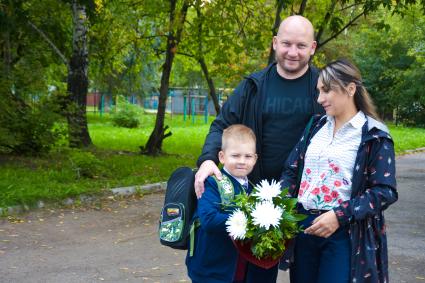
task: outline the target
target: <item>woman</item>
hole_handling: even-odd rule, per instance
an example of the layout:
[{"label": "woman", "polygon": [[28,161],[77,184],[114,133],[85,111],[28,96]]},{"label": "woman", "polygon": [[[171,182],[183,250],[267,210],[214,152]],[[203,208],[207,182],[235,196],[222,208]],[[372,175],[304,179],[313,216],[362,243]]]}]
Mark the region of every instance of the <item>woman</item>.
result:
[{"label": "woman", "polygon": [[306,129],[302,138],[288,157],[281,180],[283,187],[289,187],[291,195],[298,198],[298,211],[308,216],[302,223],[305,230],[297,237],[294,252],[295,261],[291,273],[291,282],[310,283],[319,282],[334,283],[351,282],[388,282],[387,247],[383,211],[398,198],[396,186],[393,142],[385,125],[378,121],[374,106],[362,82],[360,73],[354,65],[345,60],[338,60],[329,64],[321,71],[317,87],[320,92],[318,102],[325,108],[326,116],[314,117],[312,126]]}]

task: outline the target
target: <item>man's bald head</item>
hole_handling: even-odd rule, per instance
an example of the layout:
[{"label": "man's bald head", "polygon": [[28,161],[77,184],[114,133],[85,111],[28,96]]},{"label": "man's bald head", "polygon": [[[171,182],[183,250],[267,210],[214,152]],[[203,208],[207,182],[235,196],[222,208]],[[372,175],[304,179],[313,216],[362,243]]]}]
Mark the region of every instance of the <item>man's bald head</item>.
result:
[{"label": "man's bald head", "polygon": [[314,41],[314,29],[312,23],[306,18],[302,16],[297,15],[293,15],[288,17],[282,21],[279,27],[278,34],[278,36],[284,32],[288,30],[296,30],[297,32],[302,33],[308,35],[310,40]]},{"label": "man's bald head", "polygon": [[305,74],[309,67],[308,63],[315,50],[317,44],[314,39],[314,30],[310,21],[302,16],[290,16],[281,22],[278,33],[273,39],[273,46],[275,53],[277,64],[277,72],[283,77],[287,79],[295,79]]}]

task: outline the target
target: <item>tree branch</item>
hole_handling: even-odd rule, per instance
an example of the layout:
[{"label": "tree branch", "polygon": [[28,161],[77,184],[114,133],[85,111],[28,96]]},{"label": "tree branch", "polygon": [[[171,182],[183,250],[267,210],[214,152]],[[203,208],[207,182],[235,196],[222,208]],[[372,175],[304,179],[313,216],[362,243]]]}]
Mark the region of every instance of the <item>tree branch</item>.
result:
[{"label": "tree branch", "polygon": [[316,41],[319,42],[324,31],[326,26],[330,20],[333,12],[337,3],[337,1],[336,0],[332,0],[330,6],[325,15],[324,20],[319,29],[316,35]]},{"label": "tree branch", "polygon": [[137,39],[152,39],[160,37],[165,37],[166,39],[167,35],[159,35],[161,34],[157,35],[143,36],[136,36]]},{"label": "tree branch", "polygon": [[185,56],[187,57],[197,59],[194,57],[196,57],[195,55],[188,53],[177,51],[176,54]]},{"label": "tree branch", "polygon": [[337,11],[340,12],[341,12],[345,10],[349,9],[353,7],[359,6],[363,4],[365,4],[365,2],[360,2],[356,3],[343,7]]},{"label": "tree branch", "polygon": [[[278,0],[277,2],[274,25],[273,24],[272,31],[272,35],[275,36],[276,36],[280,25],[281,19],[280,15],[284,7],[284,3],[285,4],[283,0]],[[268,63],[268,65],[272,63],[275,59],[275,53],[273,47],[273,41],[270,45]]]},{"label": "tree branch", "polygon": [[335,38],[340,34],[347,28],[351,25],[359,18],[365,14],[365,11],[361,11],[363,12],[361,13],[355,17],[350,21],[340,30],[334,34],[332,35],[327,39],[322,42],[318,43],[317,49],[321,48],[324,45],[328,42]]},{"label": "tree branch", "polygon": [[30,21],[28,21],[28,24],[37,32],[41,35],[41,36],[53,49],[62,60],[65,65],[69,68],[69,63],[66,57],[48,37],[47,35]]}]

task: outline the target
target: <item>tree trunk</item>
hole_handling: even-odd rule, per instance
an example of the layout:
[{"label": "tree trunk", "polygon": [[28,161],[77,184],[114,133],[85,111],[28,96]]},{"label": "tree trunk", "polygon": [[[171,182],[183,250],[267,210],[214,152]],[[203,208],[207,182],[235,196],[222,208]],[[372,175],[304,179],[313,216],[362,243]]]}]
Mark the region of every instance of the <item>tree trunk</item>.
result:
[{"label": "tree trunk", "polygon": [[[189,3],[185,0],[179,14],[179,18],[175,22],[176,16],[176,4],[177,0],[170,0],[170,12],[169,33],[167,37],[167,45],[165,61],[162,72],[159,98],[155,126],[145,146],[144,147],[140,147],[143,154],[152,155],[159,155],[162,151],[162,141],[167,137],[171,136],[171,132],[166,133],[168,126],[164,127],[165,111],[169,88],[169,83],[173,62],[178,45],[180,41],[188,8],[189,8]],[[177,27],[177,32],[174,31],[174,27]]]},{"label": "tree trunk", "polygon": [[216,92],[213,80],[212,79],[209,75],[208,69],[205,61],[203,57],[199,58],[198,57],[198,61],[201,66],[203,72],[206,80],[208,84],[210,97],[213,101],[215,109],[217,115],[219,115],[220,111],[220,107],[218,98]]},{"label": "tree trunk", "polygon": [[5,75],[5,77],[9,77],[11,68],[12,57],[11,53],[10,38],[10,32],[8,28],[4,28],[6,29],[2,32],[3,44],[3,50],[1,50],[1,53],[3,53],[3,75]]},{"label": "tree trunk", "polygon": [[67,83],[68,96],[67,97],[68,103],[66,113],[68,123],[69,143],[71,147],[78,147],[76,148],[86,147],[92,144],[92,142],[88,131],[86,111],[86,102],[88,87],[88,60],[87,37],[87,20],[86,9],[84,5],[79,4],[77,0],[72,1],[73,31],[72,54],[69,64]]},{"label": "tree trunk", "polygon": [[216,115],[219,115],[220,111],[220,107],[215,88],[214,83],[212,79],[209,74],[208,68],[204,58],[203,45],[203,23],[205,19],[206,18],[202,15],[201,10],[200,2],[197,2],[196,8],[197,16],[199,20],[198,29],[197,28],[198,53],[196,57],[198,62],[200,65],[204,75],[205,79],[207,82],[210,96],[213,101],[216,113]]},{"label": "tree trunk", "polygon": [[[283,10],[284,4],[284,0],[277,0],[277,4],[275,18],[274,27],[273,25],[272,32],[273,36],[276,36],[280,25],[281,19],[280,15],[282,10]],[[275,59],[275,53],[273,47],[273,43],[272,41],[270,48],[269,56],[268,60],[268,64],[271,64]]]},{"label": "tree trunk", "polygon": [[303,15],[307,4],[307,0],[303,0],[300,6],[298,13],[298,15]]},{"label": "tree trunk", "polygon": [[316,35],[317,47],[318,50],[320,48],[322,44],[320,43],[321,37],[322,36],[325,29],[331,18],[337,3],[337,1],[335,0],[333,0],[328,8],[323,21]]}]

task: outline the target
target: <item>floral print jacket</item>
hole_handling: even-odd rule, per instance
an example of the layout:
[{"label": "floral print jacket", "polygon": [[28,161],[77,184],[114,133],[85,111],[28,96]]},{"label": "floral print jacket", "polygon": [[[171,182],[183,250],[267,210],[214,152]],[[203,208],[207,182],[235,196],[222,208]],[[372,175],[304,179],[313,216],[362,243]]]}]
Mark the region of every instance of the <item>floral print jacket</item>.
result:
[{"label": "floral print jacket", "polygon": [[[393,141],[385,125],[367,115],[367,120],[362,129],[362,138],[357,155],[353,174],[351,199],[343,202],[334,209],[340,225],[349,225],[349,231],[351,243],[351,282],[363,282],[384,283],[388,282],[388,261],[386,231],[383,211],[398,199],[398,194],[396,189],[395,168],[395,158]],[[302,172],[302,168],[297,168],[303,165],[303,161],[307,147],[311,139],[326,122],[326,116],[316,117],[309,132],[305,131],[303,136],[291,153],[286,161],[281,180],[283,187],[289,187],[291,195],[295,198],[298,194],[299,184],[298,172]]]}]

